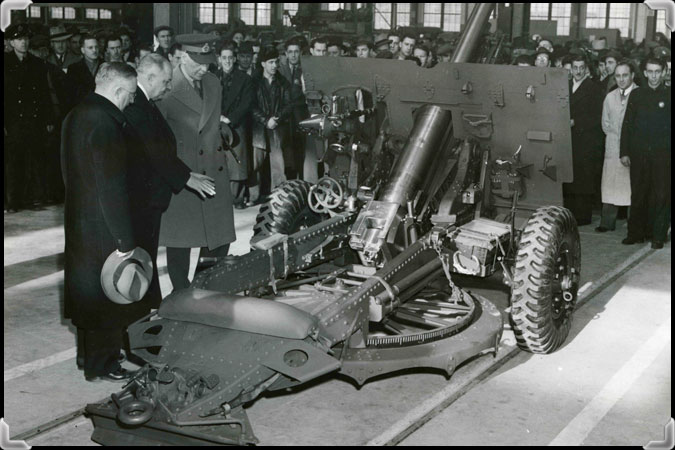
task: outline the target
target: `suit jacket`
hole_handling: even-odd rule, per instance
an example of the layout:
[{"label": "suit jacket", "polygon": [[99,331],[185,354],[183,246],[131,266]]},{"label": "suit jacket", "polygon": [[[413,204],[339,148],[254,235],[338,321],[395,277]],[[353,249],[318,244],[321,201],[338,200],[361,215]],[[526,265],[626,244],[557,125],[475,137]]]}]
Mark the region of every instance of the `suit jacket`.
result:
[{"label": "suit jacket", "polygon": [[671,87],[666,87],[663,83],[656,89],[652,89],[648,85],[635,90],[629,97],[621,130],[620,151],[620,156],[628,156],[636,162],[639,156],[655,157],[669,161],[671,156]]},{"label": "suit jacket", "polygon": [[176,139],[171,129],[158,108],[149,101],[142,90],[138,87],[134,103],[125,107],[124,114],[130,126],[128,128],[132,150],[130,154],[130,185],[132,190],[139,193],[131,202],[141,208],[148,206],[164,212],[168,207],[173,193],[178,193],[184,188],[190,176],[190,168],[177,157]]},{"label": "suit jacket", "polygon": [[251,112],[254,100],[254,92],[252,79],[244,72],[236,69],[232,70],[229,86],[225,84],[226,77],[222,70],[218,71],[217,75],[221,81],[223,89],[221,113],[231,121],[230,125],[233,131],[238,137],[238,143],[233,149],[239,161],[238,163],[229,151],[226,154],[230,180],[247,180],[248,173],[249,141]]},{"label": "suit jacket", "polygon": [[95,77],[91,73],[83,57],[80,61],[75,63],[70,66],[67,75],[68,84],[71,94],[71,107],[80,103],[87,95],[95,90]]},{"label": "suit jacket", "polygon": [[100,279],[102,267],[108,256],[117,249],[124,252],[131,250],[136,246],[129,201],[135,194],[128,188],[128,145],[124,130],[126,122],[121,111],[107,99],[95,93],[91,93],[67,115],[63,123],[61,147],[62,170],[66,191],[64,218],[65,238],[65,277],[64,282],[65,316],[72,319],[76,326],[87,329],[116,329],[123,328],[147,314],[151,306],[143,300],[129,305],[119,305],[107,299],[102,290]]},{"label": "suit jacket", "polygon": [[601,126],[602,107],[604,96],[602,88],[590,78],[586,78],[570,97],[570,116],[574,121],[574,125],[571,129],[572,135],[573,167],[573,182],[569,184],[567,188],[569,193],[594,193],[594,187],[600,174],[595,172],[601,167],[604,153],[603,142],[604,137]]},{"label": "suit jacket", "polygon": [[194,172],[205,174],[215,179],[216,196],[202,200],[196,193],[185,189],[172,197],[168,208],[163,215],[160,233],[160,245],[183,248],[190,247],[208,247],[212,249],[234,241],[235,235],[232,200],[224,150],[220,133],[220,119],[222,96],[222,90],[219,79],[211,73],[206,73],[202,79],[203,99],[185,77],[179,65],[173,71],[173,89],[167,96],[156,103],[174,133],[177,143],[177,156]]},{"label": "suit jacket", "polygon": [[83,59],[83,55],[75,55],[67,50],[63,62],[57,58],[55,52],[50,52],[47,58],[47,62],[53,64],[58,68],[66,72],[67,72],[70,66],[75,63]]},{"label": "suit jacket", "polygon": [[292,120],[295,124],[309,117],[309,114],[305,98],[302,87],[302,66],[299,64],[294,74],[287,60],[285,60],[279,64],[279,72],[288,82],[290,86],[290,95],[293,106],[293,113]]}]

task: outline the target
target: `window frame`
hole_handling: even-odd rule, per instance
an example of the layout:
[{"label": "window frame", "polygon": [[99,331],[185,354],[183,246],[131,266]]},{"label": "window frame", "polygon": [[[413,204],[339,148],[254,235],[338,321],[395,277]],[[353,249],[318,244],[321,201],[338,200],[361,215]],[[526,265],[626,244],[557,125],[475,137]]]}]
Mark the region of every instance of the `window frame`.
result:
[{"label": "window frame", "polygon": [[[253,9],[254,13],[253,15],[254,19],[254,23],[252,24],[246,23],[241,15],[242,6],[241,8],[242,3],[239,3],[238,18],[243,21],[249,26],[262,27],[268,27],[273,26],[272,21],[273,15],[273,11],[272,3],[265,3],[269,5],[269,24],[259,24],[258,21],[259,5],[264,3],[253,3],[254,7]],[[246,8],[246,10],[250,10],[250,8]]]},{"label": "window frame", "polygon": [[[196,13],[198,20],[200,24],[212,24],[216,25],[229,24],[230,20],[230,3],[196,3]],[[221,10],[225,10],[225,22],[216,22],[216,13]],[[211,16],[211,21],[203,22],[202,19],[202,10],[210,10]],[[218,7],[215,5],[227,5],[224,7]],[[205,7],[201,5],[210,5]]]},{"label": "window frame", "polygon": [[[567,3],[569,6],[569,16],[561,16],[559,15],[553,16],[553,3],[547,3],[547,14],[545,18],[539,15],[535,18],[532,17],[532,13],[530,10],[530,20],[546,20],[550,21],[555,20],[557,24],[556,33],[557,36],[564,36],[569,37],[571,32],[571,28],[572,8],[573,3]],[[568,31],[565,33],[561,32],[561,27]],[[561,22],[559,19],[566,19],[566,23]]]},{"label": "window frame", "polygon": [[[288,11],[290,16],[290,17],[294,17],[297,13],[299,10],[299,3],[282,3],[282,25],[287,27],[291,27],[292,25],[289,17],[283,15],[283,11]],[[293,10],[287,8],[286,6],[287,4],[291,4],[296,5],[296,8]]]},{"label": "window frame", "polygon": [[[417,3],[401,3],[409,6],[409,11],[405,12],[399,12],[398,7],[399,3],[388,3],[391,7],[387,17],[375,7],[376,3],[373,3],[373,29],[376,31],[390,31],[395,30],[400,27],[408,27],[413,26],[412,19],[413,5],[417,5]],[[389,23],[389,28],[377,28],[375,25],[377,15],[380,15],[384,21]],[[399,15],[407,13],[408,19],[408,23],[404,25],[398,24]]]}]

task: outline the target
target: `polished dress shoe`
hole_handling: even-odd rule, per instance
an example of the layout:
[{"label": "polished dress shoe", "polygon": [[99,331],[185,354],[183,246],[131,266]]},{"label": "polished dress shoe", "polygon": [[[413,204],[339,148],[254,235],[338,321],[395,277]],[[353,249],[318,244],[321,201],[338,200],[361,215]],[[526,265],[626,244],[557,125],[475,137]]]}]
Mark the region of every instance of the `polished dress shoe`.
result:
[{"label": "polished dress shoe", "polygon": [[596,233],[597,232],[602,233],[609,231],[614,231],[610,229],[602,226],[599,226],[595,228]]},{"label": "polished dress shoe", "polygon": [[242,202],[240,203],[236,203],[234,206],[234,208],[238,210],[242,210],[247,208],[246,203]]},{"label": "polished dress shoe", "polygon": [[[80,371],[84,369],[84,357],[82,356],[77,356],[76,361],[77,367]],[[118,359],[118,363],[121,364],[128,359],[124,351],[121,351],[119,356]]]},{"label": "polished dress shoe", "polygon": [[86,381],[93,382],[105,381],[116,382],[125,382],[135,375],[135,371],[130,371],[124,368],[120,367],[119,368],[111,372],[102,375],[90,376],[85,375]]},{"label": "polished dress shoe", "polygon": [[623,245],[632,245],[638,243],[643,243],[645,242],[644,238],[640,239],[636,239],[628,237],[622,240],[622,242]]},{"label": "polished dress shoe", "polygon": [[651,248],[654,249],[661,249],[664,247],[664,243],[659,241],[652,241]]}]

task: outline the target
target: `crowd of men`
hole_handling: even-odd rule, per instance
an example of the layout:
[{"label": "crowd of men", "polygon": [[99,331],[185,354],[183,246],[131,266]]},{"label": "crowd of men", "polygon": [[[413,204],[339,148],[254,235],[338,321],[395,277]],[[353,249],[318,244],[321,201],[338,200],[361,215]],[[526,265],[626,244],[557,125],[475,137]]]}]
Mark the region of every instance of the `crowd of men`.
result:
[{"label": "crowd of men", "polygon": [[[450,58],[457,43],[403,32],[350,41],[339,37],[316,37],[310,40],[299,34],[278,42],[264,34],[258,39],[237,28],[223,35],[217,27],[207,33],[176,36],[168,25],[155,28],[156,48],[135,41],[129,29],[103,34],[82,33],[59,26],[50,27],[49,36],[33,36],[25,24],[10,25],[4,35],[11,51],[5,53],[5,212],[65,201],[66,258],[65,277],[66,314],[78,328],[78,362],[88,379],[124,380],[130,376],[118,363],[124,328],[161,302],[156,266],[157,246],[167,246],[167,269],[174,289],[187,288],[191,247],[200,247],[200,261],[226,255],[235,237],[232,211],[263,203],[274,188],[292,177],[316,182],[321,172],[322,145],[299,132],[298,123],[310,116],[305,102],[301,55],[409,60],[426,69]],[[670,221],[670,43],[663,37],[657,44],[604,49],[573,41],[556,50],[550,40],[540,38],[512,44],[508,64],[542,67],[566,67],[569,71],[574,182],[564,184],[564,202],[581,226],[590,223],[593,208],[603,206],[599,233],[614,229],[618,215],[630,205],[626,245],[651,240],[653,249],[663,247]],[[148,294],[132,307],[122,308],[106,300],[98,277],[108,254],[130,255],[138,246],[146,250],[154,262],[154,273]]]}]

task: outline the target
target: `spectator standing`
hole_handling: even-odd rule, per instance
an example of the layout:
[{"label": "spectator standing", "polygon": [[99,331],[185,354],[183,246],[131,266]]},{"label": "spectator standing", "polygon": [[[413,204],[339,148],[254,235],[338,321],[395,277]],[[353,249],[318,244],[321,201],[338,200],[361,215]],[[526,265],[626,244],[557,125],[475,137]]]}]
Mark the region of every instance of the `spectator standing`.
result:
[{"label": "spectator standing", "polygon": [[104,58],[106,62],[124,62],[122,58],[122,48],[121,37],[114,35],[108,35],[106,42],[105,54]]},{"label": "spectator standing", "polygon": [[72,65],[69,69],[67,76],[72,95],[71,105],[73,106],[79,103],[91,92],[95,91],[95,75],[101,62],[99,58],[99,51],[98,42],[95,36],[87,34],[82,37],[82,44],[81,51],[83,56],[82,60]]},{"label": "spectator standing", "polygon": [[131,31],[125,28],[122,28],[119,33],[119,36],[121,44],[121,57],[122,61],[136,65],[136,52],[133,44],[132,35]]},{"label": "spectator standing", "polygon": [[400,43],[400,49],[399,53],[397,57],[400,60],[404,60],[408,58],[413,56],[413,52],[416,42],[416,38],[413,34],[409,33],[405,33]]},{"label": "spectator standing", "polygon": [[82,56],[81,51],[81,47],[82,33],[74,26],[70,34],[72,34],[69,40],[69,50],[71,54],[80,57]]},{"label": "spectator standing", "polygon": [[370,58],[370,53],[372,49],[372,43],[367,38],[361,38],[357,40],[355,47],[355,56],[358,58]]},{"label": "spectator standing", "polygon": [[154,32],[155,37],[158,42],[158,46],[156,47],[155,52],[163,56],[168,59],[168,53],[170,48],[173,43],[174,32],[172,28],[166,25],[155,27]]},{"label": "spectator standing", "polygon": [[[293,105],[290,95],[290,85],[278,71],[278,51],[273,47],[266,47],[261,50],[260,59],[263,71],[254,78],[255,88],[255,101],[252,113],[253,117],[253,133],[254,163],[251,184],[255,183],[251,190],[251,202],[261,202],[271,190],[286,180],[283,147],[287,124],[293,112]],[[269,162],[271,175],[269,177],[262,171]]]},{"label": "spectator standing", "polygon": [[620,144],[621,130],[627,103],[630,93],[638,87],[634,82],[634,75],[632,66],[627,62],[622,62],[613,69],[612,76],[616,78],[616,83],[618,88],[608,94],[603,102],[602,127],[606,137],[601,189],[602,199],[602,212],[600,226],[596,227],[596,232],[604,232],[614,230],[616,222],[619,206],[630,206],[631,193],[630,180],[630,171],[628,165],[620,157]]},{"label": "spectator standing", "polygon": [[168,208],[162,215],[159,244],[167,247],[167,266],[173,289],[178,290],[189,286],[188,274],[191,248],[201,247],[200,258],[221,257],[228,255],[229,244],[235,240],[232,198],[224,148],[221,141],[220,126],[222,87],[217,77],[208,71],[208,65],[216,62],[216,57],[209,43],[214,39],[211,35],[197,34],[186,34],[177,36],[176,41],[183,46],[183,53],[180,64],[173,72],[173,90],[158,103],[158,107],[168,123],[177,141],[177,155],[192,171],[213,178],[215,186],[215,195],[204,200],[185,190],[172,197]]},{"label": "spectator standing", "polygon": [[310,54],[313,56],[326,56],[327,48],[327,42],[326,38],[322,37],[318,37],[313,39],[310,43]]},{"label": "spectator standing", "polygon": [[155,308],[160,304],[161,298],[157,269],[157,257],[161,219],[162,214],[168,207],[173,194],[180,192],[187,188],[193,192],[187,194],[204,198],[215,193],[213,179],[207,176],[193,172],[177,155],[176,139],[170,127],[155,104],[169,92],[172,86],[173,68],[167,60],[158,54],[150,54],[143,58],[138,65],[138,84],[134,103],[127,106],[124,110],[124,114],[130,126],[126,130],[129,136],[130,148],[129,162],[131,190],[138,193],[130,199],[138,245],[146,250],[152,258],[153,266],[153,278],[145,299],[150,307]]},{"label": "spectator standing", "polygon": [[32,203],[28,189],[34,183],[41,183],[37,165],[41,166],[45,163],[40,159],[43,155],[45,133],[54,131],[54,120],[52,108],[49,101],[50,97],[46,66],[42,61],[28,52],[30,39],[28,27],[22,24],[8,26],[5,34],[13,51],[4,56],[4,132],[5,140],[4,163],[5,201],[8,211],[18,211]]},{"label": "spectator standing", "polygon": [[249,161],[251,157],[250,142],[251,112],[254,100],[253,83],[251,77],[241,70],[236,70],[236,63],[235,44],[226,42],[219,51],[219,69],[217,75],[220,80],[223,89],[220,121],[230,128],[236,136],[234,140],[237,144],[231,149],[237,159],[230,152],[226,152],[231,191],[235,208],[242,209],[248,198],[247,184]]},{"label": "spectator standing", "polygon": [[393,59],[398,59],[398,57],[400,50],[400,43],[401,39],[399,35],[397,33],[393,32],[387,36],[387,37],[389,41],[389,49],[393,56]]},{"label": "spectator standing", "polygon": [[70,65],[79,61],[82,57],[70,53],[68,50],[69,40],[71,38],[71,34],[67,32],[64,27],[59,25],[60,26],[50,27],[50,40],[52,49],[52,53],[48,56],[47,61],[67,73],[67,70]]},{"label": "spectator standing", "polygon": [[342,48],[343,50],[342,44],[338,38],[333,37],[328,40],[326,52],[327,56],[334,57],[338,57],[342,56]]},{"label": "spectator standing", "polygon": [[[617,88],[617,80],[614,76],[614,72],[617,66],[618,61],[622,59],[618,52],[610,50],[603,56],[602,61],[604,62],[605,68],[606,77],[603,79],[601,79],[600,85],[605,95]],[[631,84],[632,84],[634,75],[631,68]]]},{"label": "spectator standing", "polygon": [[101,284],[101,272],[107,256],[116,251],[121,256],[128,256],[136,247],[129,201],[136,193],[129,191],[127,162],[128,150],[124,130],[125,119],[121,110],[132,102],[136,89],[136,71],[124,63],[105,63],[96,75],[96,89],[68,114],[64,121],[61,150],[64,183],[66,187],[65,218],[65,255],[64,278],[65,317],[70,318],[78,330],[78,359],[82,358],[85,378],[89,381],[100,379],[122,382],[133,374],[120,366],[119,359],[126,327],[146,314],[149,309],[144,300],[125,305],[114,303],[106,297]]},{"label": "spectator standing", "polygon": [[182,52],[182,46],[177,43],[173,43],[169,50],[168,58],[174,70],[180,63]]},{"label": "spectator standing", "polygon": [[548,50],[544,47],[540,47],[535,53],[534,57],[534,66],[544,68],[550,67],[551,62],[550,58],[550,54]]},{"label": "spectator standing", "polygon": [[650,57],[645,60],[644,73],[648,85],[635,90],[629,97],[621,133],[620,154],[623,162],[630,164],[631,198],[631,209],[628,221],[628,236],[621,242],[627,245],[642,242],[646,239],[652,239],[652,248],[661,249],[666,239],[670,218],[671,186],[671,90],[662,83],[666,63],[659,59]]},{"label": "spectator standing", "polygon": [[237,58],[237,68],[241,71],[250,76],[252,76],[254,71],[253,56],[253,43],[244,41],[238,49]]},{"label": "spectator standing", "polygon": [[303,165],[305,158],[305,147],[306,143],[305,136],[299,129],[298,123],[309,117],[309,114],[303,90],[302,68],[300,59],[301,49],[301,42],[295,37],[287,41],[285,47],[285,61],[279,63],[278,73],[285,78],[290,88],[289,93],[292,104],[292,113],[289,119],[285,141],[287,144],[283,146],[287,178],[303,178]]},{"label": "spectator standing", "polygon": [[426,68],[430,67],[431,58],[430,57],[430,52],[427,46],[421,45],[414,48],[413,52],[413,56],[419,59],[421,67]]},{"label": "spectator standing", "polygon": [[596,192],[596,186],[600,185],[603,158],[601,120],[603,98],[598,87],[589,77],[585,56],[575,55],[572,59],[572,71],[570,107],[572,134],[573,169],[573,182],[563,184],[564,204],[573,214],[579,226],[591,223],[592,217],[593,197]]}]

